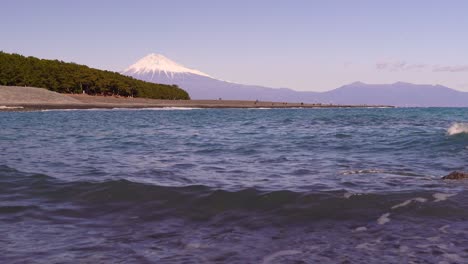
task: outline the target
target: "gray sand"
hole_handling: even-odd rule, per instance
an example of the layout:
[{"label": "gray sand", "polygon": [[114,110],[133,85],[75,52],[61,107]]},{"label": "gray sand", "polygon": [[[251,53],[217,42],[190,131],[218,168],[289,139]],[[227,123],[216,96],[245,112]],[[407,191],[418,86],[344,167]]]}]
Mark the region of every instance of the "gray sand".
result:
[{"label": "gray sand", "polygon": [[20,105],[43,104],[59,104],[64,105],[81,104],[81,102],[67,95],[61,94],[44,89],[40,88],[24,87],[20,87],[0,86],[0,105],[6,106],[11,105]]}]

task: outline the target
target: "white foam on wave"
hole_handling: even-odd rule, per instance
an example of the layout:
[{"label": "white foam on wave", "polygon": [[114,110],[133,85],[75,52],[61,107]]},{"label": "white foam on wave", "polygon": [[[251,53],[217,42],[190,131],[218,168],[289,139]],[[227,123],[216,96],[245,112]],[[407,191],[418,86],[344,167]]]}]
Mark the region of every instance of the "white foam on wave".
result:
[{"label": "white foam on wave", "polygon": [[201,109],[203,108],[187,107],[147,107],[143,108],[112,108],[112,110],[131,110],[135,111],[148,110],[162,111],[169,110],[192,110]]},{"label": "white foam on wave", "polygon": [[439,193],[434,193],[433,196],[434,200],[435,198],[434,202],[438,202],[446,200],[450,197],[457,195],[455,194]]},{"label": "white foam on wave", "polygon": [[40,112],[63,112],[80,111],[109,111],[113,109],[103,108],[90,108],[88,109],[48,109],[40,110]]},{"label": "white foam on wave", "polygon": [[25,107],[19,106],[0,106],[0,110],[3,109],[22,109]]},{"label": "white foam on wave", "polygon": [[252,108],[247,108],[250,110],[268,110],[273,109],[275,108],[261,107],[254,107]]},{"label": "white foam on wave", "polygon": [[363,226],[359,227],[358,227],[353,230],[353,232],[363,232],[367,231],[367,227]]},{"label": "white foam on wave", "polygon": [[370,251],[374,251],[376,250],[376,246],[381,243],[381,239],[379,238],[373,241],[367,242],[366,242],[359,244],[356,246],[354,247],[357,249]]},{"label": "white foam on wave", "polygon": [[363,193],[357,193],[348,192],[344,193],[343,197],[347,199],[351,198],[352,196],[356,196],[363,195]]},{"label": "white foam on wave", "polygon": [[355,246],[356,249],[367,250],[375,250],[372,248],[376,245],[371,243],[365,242],[363,243],[359,244]]},{"label": "white foam on wave", "polygon": [[407,200],[403,202],[392,207],[391,208],[392,210],[402,207],[404,207],[408,205],[412,202],[412,199],[408,200]]},{"label": "white foam on wave", "polygon": [[390,213],[386,213],[384,214],[377,219],[377,223],[380,225],[383,225],[391,221],[389,217],[390,215]]},{"label": "white foam on wave", "polygon": [[449,136],[460,134],[468,134],[468,123],[453,123],[447,130],[447,135],[451,135]]},{"label": "white foam on wave", "polygon": [[418,197],[416,198],[410,199],[403,202],[392,207],[390,208],[393,210],[397,209],[398,208],[404,207],[408,205],[413,202],[417,202],[422,203],[426,202],[427,200],[426,198]]},{"label": "white foam on wave", "polygon": [[344,171],[340,173],[343,175],[347,175],[364,174],[368,174],[383,173],[383,171],[382,170],[374,169],[364,169],[360,170],[354,170]]},{"label": "white foam on wave", "polygon": [[364,107],[362,108],[369,109],[386,109],[395,108],[397,107],[389,106],[376,106],[374,107],[370,106],[368,107]]},{"label": "white foam on wave", "polygon": [[151,107],[147,108],[94,108],[74,109],[49,109],[41,110],[41,112],[64,111],[116,111],[140,111],[149,110],[162,111],[181,110],[185,111],[186,110],[191,110],[200,109],[202,108],[182,107]]}]

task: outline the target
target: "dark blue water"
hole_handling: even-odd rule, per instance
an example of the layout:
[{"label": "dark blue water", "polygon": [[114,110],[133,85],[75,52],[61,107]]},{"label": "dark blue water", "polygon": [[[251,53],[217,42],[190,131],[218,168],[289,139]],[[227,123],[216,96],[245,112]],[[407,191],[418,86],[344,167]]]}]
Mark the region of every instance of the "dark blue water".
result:
[{"label": "dark blue water", "polygon": [[468,109],[421,108],[417,109],[281,109],[97,110],[30,112],[0,112],[0,261],[4,263],[26,262],[51,263],[338,263],[380,262],[461,263],[468,257],[468,181],[443,181],[439,178],[455,170],[468,171]]}]

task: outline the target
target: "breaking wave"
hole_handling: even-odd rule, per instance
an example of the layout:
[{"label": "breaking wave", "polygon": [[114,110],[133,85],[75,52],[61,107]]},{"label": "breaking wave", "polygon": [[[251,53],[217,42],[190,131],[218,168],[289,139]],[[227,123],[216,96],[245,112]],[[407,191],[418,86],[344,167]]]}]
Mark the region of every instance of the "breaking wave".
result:
[{"label": "breaking wave", "polygon": [[451,135],[464,134],[468,134],[468,123],[455,123],[447,129],[447,134],[451,136]]}]

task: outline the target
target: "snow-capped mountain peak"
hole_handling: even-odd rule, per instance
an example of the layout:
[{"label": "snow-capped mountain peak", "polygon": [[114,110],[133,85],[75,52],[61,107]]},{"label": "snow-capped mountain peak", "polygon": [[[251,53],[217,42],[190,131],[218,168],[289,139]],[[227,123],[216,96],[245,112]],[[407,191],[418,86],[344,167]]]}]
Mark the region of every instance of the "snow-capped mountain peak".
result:
[{"label": "snow-capped mountain peak", "polygon": [[139,60],[134,64],[127,68],[123,73],[127,75],[144,74],[165,74],[167,77],[172,78],[177,74],[192,74],[210,77],[209,75],[194,69],[191,69],[184,66],[175,62],[160,54],[155,54],[153,53],[146,56]]}]

